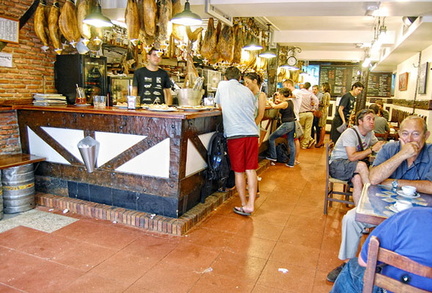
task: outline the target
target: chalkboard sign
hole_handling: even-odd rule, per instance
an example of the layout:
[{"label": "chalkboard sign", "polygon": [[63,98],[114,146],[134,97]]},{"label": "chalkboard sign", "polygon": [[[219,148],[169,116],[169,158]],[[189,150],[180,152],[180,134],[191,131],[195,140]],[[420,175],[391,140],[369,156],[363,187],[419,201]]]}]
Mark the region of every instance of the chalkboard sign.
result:
[{"label": "chalkboard sign", "polygon": [[320,65],[320,84],[327,82],[331,85],[331,96],[341,96],[347,92],[351,90],[352,84],[357,81],[358,74],[360,70],[359,66],[341,65]]},{"label": "chalkboard sign", "polygon": [[373,72],[369,73],[368,83],[367,94],[368,97],[391,97],[391,93],[392,73],[378,73]]},{"label": "chalkboard sign", "polygon": [[0,41],[14,43],[18,43],[19,41],[19,21],[4,17],[0,17]]}]

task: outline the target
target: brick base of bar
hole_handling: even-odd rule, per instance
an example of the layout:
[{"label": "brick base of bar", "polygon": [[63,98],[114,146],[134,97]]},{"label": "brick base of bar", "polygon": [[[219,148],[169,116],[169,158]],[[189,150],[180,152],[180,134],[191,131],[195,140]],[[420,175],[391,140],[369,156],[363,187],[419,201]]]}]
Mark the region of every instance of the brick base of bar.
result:
[{"label": "brick base of bar", "polygon": [[[36,193],[35,197],[37,205],[43,206],[60,210],[66,209],[70,212],[97,219],[106,220],[139,228],[149,231],[181,236],[201,221],[226,200],[232,197],[236,192],[235,188],[225,192],[216,192],[206,198],[205,203],[200,203],[188,211],[179,218],[171,218],[123,208],[67,197],[44,193]],[[269,166],[269,160],[262,160],[258,170],[259,174]]]}]

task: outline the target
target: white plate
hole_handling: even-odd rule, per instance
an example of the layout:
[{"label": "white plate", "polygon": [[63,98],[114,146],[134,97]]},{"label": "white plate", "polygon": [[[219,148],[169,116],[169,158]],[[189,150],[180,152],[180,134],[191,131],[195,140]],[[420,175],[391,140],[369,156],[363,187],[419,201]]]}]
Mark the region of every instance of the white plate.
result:
[{"label": "white plate", "polygon": [[195,112],[211,110],[211,108],[207,107],[193,108],[195,107],[177,107],[177,109],[186,111]]},{"label": "white plate", "polygon": [[398,213],[399,211],[394,205],[390,205],[389,204],[388,209],[395,213]]},{"label": "white plate", "polygon": [[399,195],[403,197],[413,199],[411,198],[416,198],[420,197],[420,195],[417,191],[414,195],[406,195],[402,190],[398,190],[397,193]]},{"label": "white plate", "polygon": [[147,110],[151,111],[164,112],[172,112],[179,111],[175,108],[164,108],[166,109],[162,108],[148,108]]},{"label": "white plate", "polygon": [[90,105],[92,104],[75,104],[75,106],[82,107],[92,106]]}]

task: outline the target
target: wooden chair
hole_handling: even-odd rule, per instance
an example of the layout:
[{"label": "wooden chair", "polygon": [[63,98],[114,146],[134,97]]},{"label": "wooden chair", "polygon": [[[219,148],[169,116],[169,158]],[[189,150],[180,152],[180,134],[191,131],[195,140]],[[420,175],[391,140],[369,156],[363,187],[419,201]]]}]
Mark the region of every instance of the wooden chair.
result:
[{"label": "wooden chair", "polygon": [[383,139],[383,141],[388,141],[389,134],[391,133],[388,132],[384,132],[386,133],[375,133],[375,135],[379,140],[379,137],[382,137]]},{"label": "wooden chair", "polygon": [[[329,160],[331,152],[333,149],[333,143],[327,143],[325,147],[326,153],[325,151],[326,159],[326,183],[324,203],[324,214],[328,214],[327,213],[328,206],[332,207],[332,202],[338,202],[354,205],[354,202],[350,200],[350,196],[352,196],[352,193],[350,189],[349,182],[347,181],[341,180],[331,177],[329,169]],[[343,191],[338,191],[334,190],[334,184],[339,184],[343,185]],[[344,199],[336,198],[334,196],[335,194],[344,196]]]},{"label": "wooden chair", "polygon": [[385,264],[398,268],[413,274],[428,278],[432,278],[432,267],[429,267],[416,262],[406,257],[389,250],[380,247],[379,239],[375,236],[371,236],[368,249],[367,267],[364,276],[364,280],[363,293],[371,293],[374,285],[387,290],[397,293],[426,293],[431,291],[423,290],[412,286],[408,284],[384,275],[380,274],[376,269],[378,261]]}]

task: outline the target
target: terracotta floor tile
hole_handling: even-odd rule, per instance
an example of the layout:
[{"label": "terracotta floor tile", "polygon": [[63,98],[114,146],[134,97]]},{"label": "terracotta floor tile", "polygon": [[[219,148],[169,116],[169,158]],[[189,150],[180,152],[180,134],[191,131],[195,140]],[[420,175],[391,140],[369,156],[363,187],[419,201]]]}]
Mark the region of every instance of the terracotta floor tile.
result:
[{"label": "terracotta floor tile", "polygon": [[124,229],[122,226],[111,223],[108,221],[96,221],[87,219],[85,220],[80,220],[54,232],[55,235],[59,235],[90,243],[115,249],[119,249],[125,247],[140,236],[141,232],[137,231],[133,231],[130,229]]},{"label": "terracotta floor tile", "polygon": [[22,291],[6,285],[0,283],[0,292],[3,293],[22,293]]},{"label": "terracotta floor tile", "polygon": [[290,217],[291,216],[283,211],[275,211],[274,209],[270,209],[260,208],[254,213],[252,217],[254,221],[265,222],[272,225],[279,226],[284,226]]},{"label": "terracotta floor tile", "polygon": [[321,249],[323,238],[323,232],[318,230],[306,229],[303,227],[292,227],[286,226],[282,232],[281,237],[280,235],[279,241],[289,244],[299,246],[303,246],[317,249]]},{"label": "terracotta floor tile", "polygon": [[108,279],[95,275],[90,274],[86,274],[81,277],[77,279],[68,286],[57,292],[66,293],[75,293],[79,292],[92,293],[116,293],[125,291],[128,287],[123,283],[114,281],[116,280]]},{"label": "terracotta floor tile", "polygon": [[26,255],[24,263],[20,261],[15,268],[9,268],[15,271],[21,271],[21,273],[16,275],[6,283],[16,288],[29,292],[58,292],[63,288],[81,276],[82,272],[72,268],[52,262],[42,260],[39,258],[31,258]]},{"label": "terracotta floor tile", "polygon": [[222,252],[212,264],[211,266],[215,274],[221,275],[229,277],[246,281],[249,283],[255,283],[260,275],[267,261],[268,260],[256,257],[245,254],[235,254],[228,252]]},{"label": "terracotta floor tile", "polygon": [[177,293],[189,292],[189,291],[201,276],[203,273],[200,271],[195,271],[194,269],[177,264],[163,261],[156,265],[130,287],[126,292],[147,292],[147,290],[152,290],[148,292],[166,293],[164,292]]},{"label": "terracotta floor tile", "polygon": [[184,240],[188,242],[206,247],[217,249],[224,249],[230,241],[235,236],[233,233],[214,230],[212,228],[206,229],[208,228],[198,228],[191,231],[184,236]]},{"label": "terracotta floor tile", "polygon": [[273,250],[276,243],[276,241],[274,240],[265,239],[257,237],[243,237],[240,236],[231,238],[226,247],[225,251],[235,254],[252,256],[264,259],[268,259],[268,258]]},{"label": "terracotta floor tile", "polygon": [[144,235],[132,241],[129,245],[122,249],[122,252],[134,255],[138,255],[142,257],[149,257],[160,260],[162,259],[178,246],[178,244],[183,240],[179,237],[160,237],[148,235]]},{"label": "terracotta floor tile", "polygon": [[317,266],[319,257],[320,250],[316,248],[312,248],[301,245],[294,245],[282,242],[278,242],[275,247],[271,254],[269,259],[273,261],[277,261],[281,263],[289,264],[293,264],[307,268],[315,270]]},{"label": "terracotta floor tile", "polygon": [[328,293],[331,289],[333,285],[333,283],[326,281],[326,277],[328,273],[327,271],[319,271],[319,269],[316,273],[314,281],[314,284],[312,292],[315,293]]},{"label": "terracotta floor tile", "polygon": [[204,226],[208,229],[232,233],[236,233],[245,225],[245,221],[244,217],[240,217],[233,212],[232,211],[232,215],[228,216],[220,215],[215,215],[204,220],[202,224]]},{"label": "terracotta floor tile", "polygon": [[265,221],[254,220],[253,222],[249,223],[239,232],[238,237],[256,237],[276,241],[278,240],[284,228],[283,225],[276,225],[269,223]]},{"label": "terracotta floor tile", "polygon": [[18,226],[18,227],[11,229],[0,234],[0,246],[10,247],[16,249],[34,240],[47,234],[47,233],[30,228],[22,226]]},{"label": "terracotta floor tile", "polygon": [[84,271],[88,271],[116,253],[116,250],[87,243],[79,243],[75,245],[74,244],[73,249],[69,250],[59,253],[53,261]]},{"label": "terracotta floor tile", "polygon": [[75,240],[65,237],[52,234],[47,234],[32,241],[30,241],[22,245],[20,248],[21,251],[46,259],[54,259],[60,254],[64,252],[72,249],[78,244]]},{"label": "terracotta floor tile", "polygon": [[[315,272],[315,268],[306,268],[303,266],[298,266],[293,264],[289,264],[277,261],[269,261],[266,265],[256,285],[274,288],[288,292],[298,293],[300,292],[305,293],[312,292]],[[279,271],[279,269],[287,269],[286,273]]]},{"label": "terracotta floor tile", "polygon": [[171,252],[164,258],[164,261],[177,264],[191,269],[198,272],[201,272],[209,268],[220,252],[212,248],[205,247],[198,245],[182,242]]},{"label": "terracotta floor tile", "polygon": [[159,261],[158,259],[149,257],[145,257],[129,254],[121,251],[106,260],[98,265],[88,272],[89,275],[96,275],[107,279],[114,280],[120,283],[124,283],[130,286],[141,277],[148,271],[152,269]]},{"label": "terracotta floor tile", "polygon": [[252,291],[254,284],[247,281],[239,278],[235,278],[221,275],[210,272],[210,273],[203,275],[189,292],[190,293],[200,293],[204,292],[209,293],[232,292],[246,293]]},{"label": "terracotta floor tile", "polygon": [[286,291],[287,290],[281,289],[280,289],[272,287],[268,287],[261,285],[256,285],[252,291],[251,293],[270,293],[268,292],[275,293],[285,293]]}]

